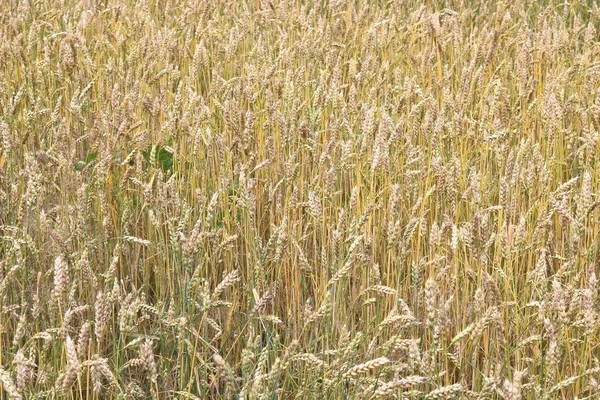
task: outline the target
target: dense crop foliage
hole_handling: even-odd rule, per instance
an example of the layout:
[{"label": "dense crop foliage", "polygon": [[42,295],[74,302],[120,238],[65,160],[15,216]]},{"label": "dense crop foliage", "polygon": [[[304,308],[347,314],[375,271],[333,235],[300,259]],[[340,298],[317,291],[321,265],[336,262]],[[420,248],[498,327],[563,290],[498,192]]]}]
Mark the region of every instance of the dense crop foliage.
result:
[{"label": "dense crop foliage", "polygon": [[600,397],[599,235],[600,173],[600,9],[594,1],[421,1],[147,0],[0,0],[0,380],[4,398],[21,399],[295,399],[448,399],[595,399]]}]

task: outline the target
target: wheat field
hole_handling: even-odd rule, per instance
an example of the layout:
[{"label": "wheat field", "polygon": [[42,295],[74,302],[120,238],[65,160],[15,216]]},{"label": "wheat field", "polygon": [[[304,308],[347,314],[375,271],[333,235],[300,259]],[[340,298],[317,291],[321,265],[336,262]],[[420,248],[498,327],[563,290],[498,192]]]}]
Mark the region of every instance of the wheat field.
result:
[{"label": "wheat field", "polygon": [[600,399],[600,222],[600,7],[595,1],[359,0],[0,0],[0,382],[4,399]]}]

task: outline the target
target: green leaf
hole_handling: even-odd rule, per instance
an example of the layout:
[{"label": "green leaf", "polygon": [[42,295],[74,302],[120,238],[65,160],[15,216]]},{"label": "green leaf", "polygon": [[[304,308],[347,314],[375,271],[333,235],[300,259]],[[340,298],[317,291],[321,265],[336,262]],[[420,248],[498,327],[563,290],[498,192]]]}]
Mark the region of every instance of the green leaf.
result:
[{"label": "green leaf", "polygon": [[93,161],[97,158],[97,151],[93,152],[88,153],[84,161],[86,165]]},{"label": "green leaf", "polygon": [[173,164],[173,154],[170,152],[164,149],[164,147],[160,147],[157,151],[156,156],[159,163],[164,172],[172,172]]},{"label": "green leaf", "polygon": [[90,152],[88,153],[83,161],[78,161],[74,162],[74,168],[77,172],[82,170],[97,158],[98,153],[99,152],[95,151],[94,152]]},{"label": "green leaf", "polygon": [[80,171],[84,169],[86,165],[83,161],[76,161],[78,162],[74,162],[74,168],[76,171]]}]

